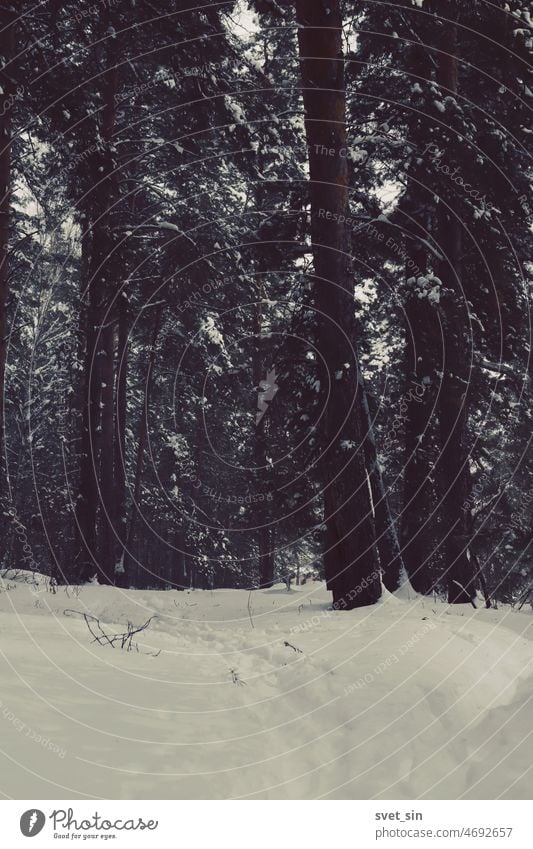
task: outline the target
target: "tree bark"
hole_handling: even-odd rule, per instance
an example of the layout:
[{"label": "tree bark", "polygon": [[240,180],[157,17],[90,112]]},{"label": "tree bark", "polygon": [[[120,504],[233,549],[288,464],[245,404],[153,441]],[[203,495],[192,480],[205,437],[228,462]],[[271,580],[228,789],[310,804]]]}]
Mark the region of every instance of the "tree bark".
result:
[{"label": "tree bark", "polygon": [[4,458],[5,444],[5,380],[8,338],[7,310],[10,278],[8,253],[9,249],[11,206],[11,156],[12,134],[12,106],[8,97],[15,89],[10,66],[15,54],[15,29],[16,11],[3,8],[0,12],[0,53],[5,63],[0,70],[0,80],[4,94],[1,104],[0,127],[0,499],[4,496],[5,482]]},{"label": "tree bark", "polygon": [[[432,182],[426,161],[415,156],[406,173],[408,183],[401,207],[405,221],[405,264],[406,296],[404,302],[405,332],[405,357],[404,362],[405,384],[402,402],[405,408],[404,453],[404,491],[401,528],[401,537],[404,560],[411,584],[418,593],[427,594],[433,590],[435,575],[430,567],[435,555],[436,544],[437,502],[432,474],[433,455],[432,446],[438,439],[437,428],[431,418],[435,416],[436,374],[441,365],[440,356],[441,332],[436,309],[424,298],[419,298],[417,284],[407,285],[407,280],[427,275],[429,270],[428,250],[424,243],[428,236],[434,199],[428,186]],[[432,82],[432,64],[430,50],[426,45],[416,43],[407,48],[408,71],[419,81]],[[409,141],[415,151],[422,152],[427,141],[427,123],[424,106],[420,113],[416,107],[409,119]],[[416,388],[422,386],[423,392]]]},{"label": "tree bark", "polygon": [[346,99],[342,45],[342,20],[339,0],[309,2],[297,0],[298,36],[306,131],[309,158],[315,305],[318,324],[318,347],[327,371],[329,394],[322,421],[321,444],[321,468],[324,491],[324,518],[326,542],[324,560],[326,578],[336,608],[347,609],[376,602],[382,593],[375,544],[375,533],[362,446],[362,395],[358,380],[353,289],[348,233],[345,222],[349,211],[347,158]]},{"label": "tree bark", "polygon": [[[258,558],[259,587],[268,588],[272,587],[274,578],[273,570],[274,564],[271,549],[271,529],[269,523],[268,510],[259,501],[254,512],[254,517],[257,529],[256,534]],[[265,380],[271,364],[266,362],[263,349],[263,318],[262,311],[263,285],[261,277],[261,268],[256,289],[256,304],[254,320],[254,336],[255,342],[253,360],[253,378],[258,400],[257,410],[261,396],[261,381]],[[255,485],[258,491],[265,488],[267,476],[267,438],[268,424],[266,420],[267,413],[255,423],[254,442]],[[261,246],[259,242],[257,247],[261,252]]]},{"label": "tree bark", "polygon": [[[432,474],[433,460],[431,442],[434,429],[432,425],[436,395],[436,373],[439,366],[439,347],[441,339],[441,332],[436,311],[426,298],[418,299],[415,287],[411,287],[405,302],[405,321],[406,343],[405,370],[406,379],[404,396],[405,416],[404,503],[402,514],[402,527],[401,536],[406,566],[412,586],[418,593],[427,594],[432,591],[434,582],[429,567],[436,548],[436,513],[437,507]],[[428,273],[426,250],[409,237],[407,241],[407,254],[410,264],[405,266],[407,279],[413,278],[413,266],[419,269],[422,276]]]},{"label": "tree bark", "polygon": [[152,384],[152,377],[157,349],[157,344],[161,327],[163,314],[163,305],[159,304],[157,309],[154,321],[145,385],[145,393],[144,402],[139,424],[132,502],[126,549],[124,556],[124,566],[127,575],[132,568],[133,560],[132,548],[135,538],[135,531],[140,502],[143,462],[148,433],[148,421]]},{"label": "tree bark", "polygon": [[116,553],[115,558],[115,584],[122,586],[128,586],[128,577],[125,567],[124,547],[126,543],[127,529],[126,504],[126,454],[127,383],[129,327],[128,314],[128,300],[124,291],[118,302],[118,343],[117,358],[115,424],[114,444],[115,524],[116,537],[115,544]]},{"label": "tree bark", "polygon": [[[462,236],[461,222],[453,207],[453,199],[449,199],[447,204],[443,199],[439,204],[437,217],[439,246],[444,257],[439,275],[449,290],[442,299],[442,310],[444,329],[444,353],[443,376],[439,398],[439,419],[441,439],[441,451],[438,464],[438,476],[441,483],[441,510],[449,603],[470,603],[476,594],[476,569],[469,550],[469,533],[467,512],[464,508],[469,495],[468,450],[466,440],[466,426],[468,418],[469,368],[470,354],[468,332],[468,312],[461,278]],[[457,42],[457,29],[454,25],[446,34],[446,43],[438,54],[437,82],[454,95],[458,90],[458,61],[454,54]]]},{"label": "tree bark", "polygon": [[[76,508],[77,527],[80,539],[80,552],[79,576],[81,581],[87,580],[98,570],[98,563],[96,545],[96,522],[98,503],[98,484],[97,471],[99,460],[99,441],[98,432],[100,417],[100,400],[101,384],[100,361],[97,355],[97,330],[99,317],[98,290],[96,284],[96,275],[92,270],[93,260],[90,262],[86,314],[86,334],[82,426],[79,493]],[[93,231],[93,242],[98,236],[97,231]]]},{"label": "tree bark", "polygon": [[[105,71],[102,77],[105,106],[103,111],[101,132],[103,150],[95,153],[90,161],[95,187],[90,197],[91,249],[87,288],[87,338],[84,377],[84,412],[82,426],[82,455],[80,465],[80,490],[77,508],[77,522],[81,538],[81,577],[85,580],[96,572],[105,583],[114,583],[114,537],[112,529],[113,499],[113,431],[113,362],[114,310],[107,310],[112,298],[110,282],[113,275],[113,252],[115,241],[112,229],[112,208],[117,198],[118,186],[114,157],[111,148],[116,119],[117,63],[116,36],[106,40]],[[101,33],[107,33],[111,24],[111,11],[106,6],[101,13]],[[98,496],[102,497],[102,535],[99,546],[97,539]]]},{"label": "tree bark", "polygon": [[400,587],[406,571],[395,521],[392,515],[379,463],[377,447],[372,422],[372,413],[370,407],[368,394],[363,386],[363,404],[364,418],[363,425],[367,435],[365,441],[366,464],[369,472],[374,510],[377,546],[379,555],[379,560],[383,583],[389,592],[394,592]]},{"label": "tree bark", "polygon": [[101,446],[100,471],[100,495],[102,507],[101,520],[101,531],[99,549],[99,560],[101,568],[101,578],[105,583],[115,584],[115,557],[116,539],[115,535],[116,517],[114,462],[115,458],[114,443],[114,385],[115,363],[115,332],[114,319],[108,314],[104,319],[106,325],[101,335],[101,351],[99,355],[102,361],[101,414]]}]

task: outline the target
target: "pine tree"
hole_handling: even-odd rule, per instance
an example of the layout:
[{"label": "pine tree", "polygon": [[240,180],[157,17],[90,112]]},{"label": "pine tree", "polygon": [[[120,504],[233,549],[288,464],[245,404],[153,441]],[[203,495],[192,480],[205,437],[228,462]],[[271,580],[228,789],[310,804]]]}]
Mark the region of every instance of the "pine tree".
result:
[{"label": "pine tree", "polygon": [[16,25],[17,15],[13,6],[3,4],[0,8],[0,84],[2,95],[0,110],[0,498],[4,492],[5,406],[5,377],[9,335],[8,330],[8,304],[10,280],[9,256],[11,223],[12,119],[12,112],[17,96],[17,80],[13,75],[14,69],[13,65],[16,55]]},{"label": "pine tree", "polygon": [[325,567],[327,583],[332,592],[335,607],[352,608],[377,601],[381,593],[375,546],[374,524],[369,496],[367,474],[361,447],[364,437],[361,426],[362,387],[356,351],[353,287],[350,266],[350,247],[346,222],[349,217],[347,158],[341,154],[347,150],[344,69],[342,42],[342,17],[339,3],[310,7],[300,1],[297,5],[298,32],[306,129],[309,158],[314,270],[314,305],[318,319],[318,347],[325,366],[324,380],[329,382],[321,439],[326,534]]}]

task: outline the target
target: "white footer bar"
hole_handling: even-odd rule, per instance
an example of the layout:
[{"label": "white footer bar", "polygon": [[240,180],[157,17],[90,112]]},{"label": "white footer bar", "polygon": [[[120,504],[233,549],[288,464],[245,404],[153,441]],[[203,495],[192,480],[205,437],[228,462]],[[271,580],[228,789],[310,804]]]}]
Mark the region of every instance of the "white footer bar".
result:
[{"label": "white footer bar", "polygon": [[116,801],[10,801],[0,802],[0,818],[2,845],[7,847],[32,846],[36,848],[68,844],[127,847],[172,847],[176,849],[210,849],[226,845],[232,849],[351,849],[365,849],[372,846],[417,849],[445,847],[498,849],[528,849],[532,847],[530,804],[526,801],[432,801],[416,802],[394,801],[201,801],[120,800]]}]

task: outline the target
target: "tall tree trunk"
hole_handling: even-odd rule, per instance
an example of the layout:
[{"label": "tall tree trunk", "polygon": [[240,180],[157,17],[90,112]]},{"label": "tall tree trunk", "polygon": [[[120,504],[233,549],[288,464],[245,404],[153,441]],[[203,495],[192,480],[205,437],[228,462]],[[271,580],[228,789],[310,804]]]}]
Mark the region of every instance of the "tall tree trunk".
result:
[{"label": "tall tree trunk", "polygon": [[115,449],[114,442],[114,385],[115,363],[115,331],[114,320],[109,314],[104,318],[105,326],[101,335],[101,349],[99,355],[102,361],[101,416],[101,445],[100,470],[100,495],[102,507],[101,518],[101,531],[99,545],[99,557],[102,581],[112,585],[115,581],[115,546],[116,506],[114,485],[115,481],[114,472]]},{"label": "tall tree trunk", "polygon": [[[469,369],[470,355],[468,329],[468,312],[461,278],[462,235],[461,222],[453,207],[453,198],[439,202],[437,219],[439,246],[444,258],[438,273],[449,290],[442,299],[442,311],[444,327],[444,353],[443,376],[439,398],[439,419],[441,438],[441,450],[438,466],[442,490],[441,499],[442,530],[444,542],[449,603],[469,603],[476,594],[476,569],[469,550],[469,533],[467,512],[464,508],[469,495],[468,450],[466,440],[466,426],[468,418]],[[453,26],[446,34],[446,43],[438,54],[437,82],[454,95],[458,90],[458,61],[454,55],[457,44],[457,27]]]},{"label": "tall tree trunk", "polygon": [[[258,401],[254,437],[254,446],[255,484],[258,492],[267,486],[267,456],[268,408],[259,412],[263,396],[262,385],[270,371],[271,364],[265,360],[263,348],[263,317],[262,313],[263,285],[261,274],[262,268],[257,278],[255,315],[254,320],[254,336],[255,342],[253,358],[253,379]],[[254,513],[257,543],[259,586],[263,588],[270,588],[273,584],[273,556],[271,550],[271,529],[269,523],[269,516],[265,504],[258,501]],[[261,252],[260,242],[258,247]]]},{"label": "tall tree trunk", "polygon": [[91,251],[91,228],[86,224],[81,239],[80,283],[79,308],[76,332],[76,377],[73,383],[75,390],[73,398],[73,438],[80,437],[79,472],[79,488],[73,514],[70,560],[68,569],[72,582],[85,578],[82,564],[85,547],[83,543],[80,522],[83,513],[81,495],[84,490],[81,485],[86,476],[82,472],[87,445],[85,439],[88,433],[88,412],[86,398],[88,394],[87,379],[87,346],[89,342],[89,297],[88,286]]},{"label": "tall tree trunk", "polygon": [[159,304],[156,310],[150,348],[145,384],[145,391],[144,402],[139,424],[131,512],[127,538],[127,543],[124,558],[124,567],[127,575],[131,571],[134,558],[132,552],[132,547],[135,540],[135,534],[137,518],[139,512],[144,454],[148,433],[148,419],[152,386],[152,378],[157,349],[157,345],[162,323],[163,311],[163,305]]},{"label": "tall tree trunk", "polygon": [[[118,198],[119,190],[114,158],[110,153],[116,121],[116,95],[118,84],[117,62],[118,58],[117,35],[106,39],[106,72],[103,78],[105,105],[102,121],[102,134],[108,153],[108,171],[107,175],[108,191],[107,203],[101,224],[105,229],[104,242],[107,246],[107,255],[104,259],[105,267],[105,282],[102,274],[103,296],[100,330],[102,334],[97,346],[101,349],[102,367],[100,493],[102,508],[101,512],[100,561],[102,580],[110,584],[115,584],[116,513],[115,486],[114,406],[116,307],[113,301],[118,284],[116,259],[113,254],[115,243],[111,208]],[[106,7],[101,16],[107,34],[113,22],[110,10]]]},{"label": "tall tree trunk", "polygon": [[365,447],[366,463],[370,479],[375,520],[376,538],[383,583],[389,592],[395,592],[400,586],[406,574],[406,569],[404,563],[395,520],[393,518],[379,463],[377,448],[372,421],[373,412],[370,408],[370,399],[363,385],[362,390],[363,409],[364,415],[363,426],[366,432]]},{"label": "tall tree trunk", "polygon": [[[112,230],[112,208],[118,196],[118,185],[112,143],[116,119],[117,63],[117,36],[106,39],[105,71],[102,77],[104,102],[101,132],[103,151],[95,153],[92,159],[92,171],[95,187],[90,197],[91,219],[91,256],[88,273],[87,296],[87,336],[84,383],[84,413],[82,425],[82,455],[80,465],[80,490],[77,508],[78,527],[81,535],[81,578],[86,579],[96,571],[103,582],[114,583],[114,545],[109,551],[112,529],[113,499],[113,432],[113,357],[114,311],[107,310],[112,298],[111,283],[114,271],[113,267],[115,239]],[[99,493],[103,497],[102,523],[103,533],[101,543],[97,546],[97,518]],[[112,24],[110,8],[103,7],[101,14],[101,33],[107,33]]]},{"label": "tall tree trunk", "polygon": [[[97,471],[99,460],[99,441],[98,432],[100,417],[100,398],[101,386],[100,359],[97,355],[97,331],[99,316],[98,293],[95,273],[91,273],[92,260],[88,272],[89,276],[86,311],[86,343],[85,347],[83,403],[79,493],[76,508],[76,519],[79,538],[79,561],[78,572],[80,581],[88,580],[98,569],[98,562],[96,546],[96,522],[98,503],[98,486]],[[93,238],[97,239],[97,233],[93,230]]]},{"label": "tall tree trunk", "polygon": [[[443,304],[445,328],[445,352],[444,372],[439,399],[439,419],[441,438],[441,449],[438,465],[438,476],[441,486],[441,513],[449,603],[469,603],[476,593],[475,566],[470,554],[467,516],[463,508],[469,498],[468,475],[468,449],[466,441],[466,432],[468,393],[468,345],[465,332],[466,316],[456,293],[447,296],[448,303]],[[447,280],[459,273],[459,267],[456,261],[458,244],[454,247],[451,242],[446,252],[451,261]],[[448,221],[447,225],[450,236],[458,229]]]},{"label": "tall tree trunk", "polygon": [[12,77],[12,63],[15,52],[15,29],[16,13],[14,9],[1,8],[0,13],[0,54],[3,59],[3,65],[0,71],[0,80],[4,96],[0,102],[1,107],[0,124],[0,500],[3,496],[5,487],[4,453],[5,449],[5,380],[8,338],[7,308],[10,282],[8,253],[9,249],[11,202],[11,179],[12,105],[7,98],[14,92],[15,86]]},{"label": "tall tree trunk", "polygon": [[[419,298],[416,281],[407,286],[407,282],[428,274],[428,250],[425,244],[427,240],[433,200],[430,190],[426,187],[429,181],[426,162],[415,157],[406,172],[408,181],[407,189],[400,208],[404,214],[406,295],[404,303],[405,331],[405,388],[401,403],[405,408],[404,492],[401,527],[401,538],[405,564],[411,584],[416,591],[425,594],[433,590],[434,578],[430,566],[435,556],[436,538],[436,511],[437,507],[432,470],[433,459],[432,443],[437,442],[436,425],[432,424],[436,395],[436,372],[440,368],[441,332],[436,309],[424,298]],[[432,83],[432,63],[429,49],[425,44],[411,44],[408,53],[408,69],[417,80]],[[427,139],[427,122],[424,108],[419,112],[417,101],[410,117],[409,140],[415,150],[422,152]]]},{"label": "tall tree trunk", "polygon": [[116,556],[115,581],[117,585],[128,586],[128,578],[125,567],[124,547],[126,543],[127,529],[126,502],[126,458],[125,454],[126,444],[127,389],[129,323],[128,318],[128,300],[124,291],[118,302],[118,340],[116,386],[114,475],[115,479],[115,504]]},{"label": "tall tree trunk", "polygon": [[[405,322],[406,344],[405,368],[406,382],[402,402],[405,407],[404,499],[401,536],[406,566],[413,589],[424,594],[431,592],[434,583],[430,568],[436,545],[436,500],[434,491],[432,438],[433,434],[432,418],[435,414],[436,384],[436,373],[440,363],[441,331],[436,311],[426,298],[418,298],[415,285],[410,287],[405,303]],[[406,246],[407,250],[406,275],[408,279],[414,277],[413,268],[419,269],[419,275],[428,274],[427,251],[416,242],[416,232],[414,238],[408,237]]]},{"label": "tall tree trunk", "polygon": [[356,343],[352,269],[348,252],[350,243],[345,222],[349,214],[348,173],[346,155],[346,100],[340,0],[317,1],[297,0],[298,35],[306,131],[309,156],[315,303],[318,319],[318,347],[328,372],[329,390],[321,434],[321,467],[324,492],[324,522],[326,527],[325,574],[336,608],[347,609],[376,602],[382,593],[375,545],[374,523],[362,446],[362,394],[358,379],[358,364],[354,349]]}]

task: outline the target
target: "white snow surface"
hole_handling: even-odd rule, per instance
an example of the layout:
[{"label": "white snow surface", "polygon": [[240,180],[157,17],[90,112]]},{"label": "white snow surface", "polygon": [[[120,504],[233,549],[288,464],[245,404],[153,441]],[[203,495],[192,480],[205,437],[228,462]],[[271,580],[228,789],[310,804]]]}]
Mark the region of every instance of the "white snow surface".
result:
[{"label": "white snow surface", "polygon": [[[531,794],[531,769],[532,622],[531,611],[473,609],[418,597],[407,585],[397,597],[385,592],[380,604],[351,611],[331,611],[331,598],[321,581],[287,590],[284,584],[264,591],[139,591],[93,585],[50,592],[41,576],[5,574],[0,586],[0,791],[9,798],[225,799],[230,798],[528,799]],[[137,625],[155,616],[132,652],[94,643],[82,617],[68,609],[96,615],[107,634],[122,632],[129,621]]]}]

